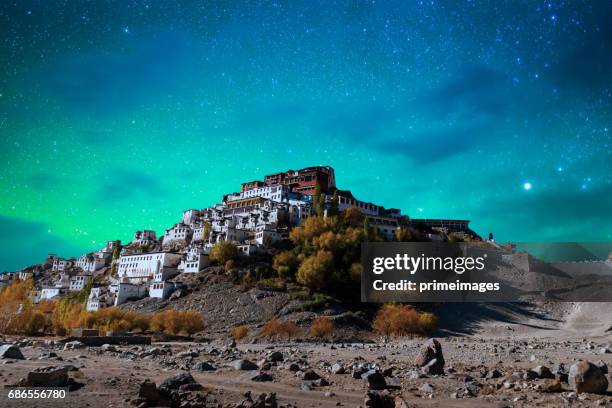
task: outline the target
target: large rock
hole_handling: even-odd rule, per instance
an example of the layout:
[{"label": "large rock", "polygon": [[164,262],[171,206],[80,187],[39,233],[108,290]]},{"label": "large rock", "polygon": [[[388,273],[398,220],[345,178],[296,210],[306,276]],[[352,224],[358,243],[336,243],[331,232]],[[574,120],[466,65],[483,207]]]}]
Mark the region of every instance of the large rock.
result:
[{"label": "large rock", "polygon": [[272,362],[279,362],[283,361],[284,357],[282,353],[278,351],[273,351],[267,355],[266,359]]},{"label": "large rock", "polygon": [[388,391],[379,391],[369,390],[366,395],[364,402],[364,406],[367,408],[408,408],[408,407],[404,400],[399,396],[395,396],[391,395]]},{"label": "large rock", "polygon": [[85,344],[79,341],[75,340],[76,341],[72,341],[65,343],[64,348],[64,350],[67,350],[80,349],[85,347]]},{"label": "large rock", "polygon": [[160,399],[160,395],[155,383],[147,379],[140,384],[139,392],[138,397],[145,399],[148,404],[154,405]]},{"label": "large rock", "polygon": [[23,360],[24,358],[23,354],[21,352],[19,347],[15,345],[9,344],[0,347],[0,358],[7,359],[18,359]]},{"label": "large rock", "polygon": [[578,393],[591,393],[602,394],[606,393],[608,386],[608,381],[604,373],[595,365],[587,361],[581,361],[571,366],[568,377],[570,386]]},{"label": "large rock", "polygon": [[229,364],[232,367],[237,370],[258,370],[259,368],[256,364],[248,360],[244,359],[240,359],[234,361]]},{"label": "large rock", "polygon": [[380,390],[386,388],[386,381],[384,377],[381,373],[376,370],[372,369],[361,375],[361,378],[366,382],[369,389],[372,390]]},{"label": "large rock", "polygon": [[207,362],[199,362],[194,365],[194,369],[201,372],[208,371],[215,371],[216,369],[213,365]]},{"label": "large rock", "polygon": [[69,377],[68,372],[72,370],[73,366],[51,366],[47,367],[43,367],[37,368],[29,372],[27,376],[27,382],[29,386],[36,387],[66,387],[69,383]]},{"label": "large rock", "polygon": [[190,373],[186,372],[182,372],[166,379],[160,383],[159,388],[161,390],[178,390],[182,385],[191,384],[195,384],[196,382],[194,378],[192,377]]},{"label": "large rock", "polygon": [[443,374],[445,362],[442,351],[441,345],[438,340],[432,338],[425,342],[421,347],[415,359],[415,364],[419,367],[423,367],[427,374]]}]

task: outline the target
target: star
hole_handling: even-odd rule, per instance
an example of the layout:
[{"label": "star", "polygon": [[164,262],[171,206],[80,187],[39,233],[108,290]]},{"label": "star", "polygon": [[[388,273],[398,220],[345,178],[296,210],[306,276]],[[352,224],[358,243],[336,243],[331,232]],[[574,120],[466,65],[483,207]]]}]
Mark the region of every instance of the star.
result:
[{"label": "star", "polygon": [[532,183],[530,182],[525,182],[523,185],[523,189],[527,191],[531,190],[532,188]]}]

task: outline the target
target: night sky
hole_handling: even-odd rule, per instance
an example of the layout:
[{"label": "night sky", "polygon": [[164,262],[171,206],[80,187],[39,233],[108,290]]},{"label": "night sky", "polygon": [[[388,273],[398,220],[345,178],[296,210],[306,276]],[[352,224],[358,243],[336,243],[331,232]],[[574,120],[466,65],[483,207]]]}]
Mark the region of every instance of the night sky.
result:
[{"label": "night sky", "polygon": [[3,1],[0,5],[0,272],[42,261],[48,252],[75,257],[112,239],[131,240],[133,229],[154,229],[159,233],[178,220],[184,208],[201,208],[219,202],[222,194],[239,189],[239,183],[276,171],[322,164],[334,166],[339,187],[352,190],[357,198],[404,210],[409,216],[471,219],[473,228],[483,236],[492,231],[498,241],[610,241],[612,237],[612,63],[612,1],[507,1],[293,2],[126,1]]}]

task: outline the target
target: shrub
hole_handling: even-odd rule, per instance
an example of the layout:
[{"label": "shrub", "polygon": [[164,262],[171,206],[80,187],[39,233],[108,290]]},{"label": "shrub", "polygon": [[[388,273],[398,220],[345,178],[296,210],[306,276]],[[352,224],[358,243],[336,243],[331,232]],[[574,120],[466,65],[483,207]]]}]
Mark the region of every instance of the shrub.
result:
[{"label": "shrub", "polygon": [[225,265],[228,261],[233,260],[238,257],[238,251],[236,246],[233,242],[224,240],[220,241],[212,247],[210,254],[210,259],[217,262],[222,265]]},{"label": "shrub", "polygon": [[397,304],[385,304],[378,312],[375,317],[373,324],[374,330],[378,333],[387,336],[403,336],[411,334],[424,334],[432,332],[437,328],[437,319],[432,313],[419,313],[412,306]]},{"label": "shrub", "polygon": [[194,334],[203,330],[204,330],[205,326],[202,316],[199,312],[192,310],[188,310],[181,313],[183,322],[183,329],[190,338]]},{"label": "shrub", "polygon": [[271,339],[286,338],[288,339],[293,338],[299,335],[300,331],[299,327],[292,321],[282,321],[276,318],[274,318],[269,321],[265,323],[261,330],[261,336]]},{"label": "shrub", "polygon": [[315,319],[312,323],[309,332],[310,336],[318,338],[322,338],[330,336],[333,332],[335,328],[334,323],[330,317],[326,316],[322,316]]},{"label": "shrub", "polygon": [[299,265],[299,261],[296,255],[291,251],[283,251],[275,256],[273,260],[273,268],[277,273],[280,278],[287,279],[292,279]]},{"label": "shrub", "polygon": [[226,271],[231,271],[234,267],[234,260],[227,260],[229,261],[225,262],[224,267]]},{"label": "shrub", "polygon": [[419,326],[420,330],[423,334],[427,334],[435,332],[438,328],[438,319],[433,313],[424,312],[419,314]]},{"label": "shrub", "polygon": [[359,208],[355,207],[348,207],[343,213],[343,218],[345,223],[350,226],[355,227],[362,226],[364,222],[365,217]]},{"label": "shrub", "polygon": [[244,338],[248,335],[249,331],[249,330],[248,326],[244,325],[238,325],[240,326],[233,327],[231,331],[231,333],[232,337],[236,340],[240,340]]},{"label": "shrub", "polygon": [[331,278],[334,271],[333,256],[330,251],[320,250],[315,254],[308,257],[303,261],[298,270],[297,275],[297,282],[315,290],[321,290],[325,289]]}]

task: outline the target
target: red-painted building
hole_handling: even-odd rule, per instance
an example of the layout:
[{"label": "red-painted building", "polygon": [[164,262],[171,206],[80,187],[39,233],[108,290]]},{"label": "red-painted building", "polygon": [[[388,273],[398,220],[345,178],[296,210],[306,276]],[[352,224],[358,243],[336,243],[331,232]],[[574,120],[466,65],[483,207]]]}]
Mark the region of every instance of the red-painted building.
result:
[{"label": "red-painted building", "polygon": [[292,191],[307,195],[314,195],[317,183],[323,193],[329,193],[336,187],[334,171],[332,167],[328,166],[315,166],[297,170],[289,170],[285,172],[277,173],[265,176],[264,183],[267,186],[278,185],[280,184],[290,186]]}]

